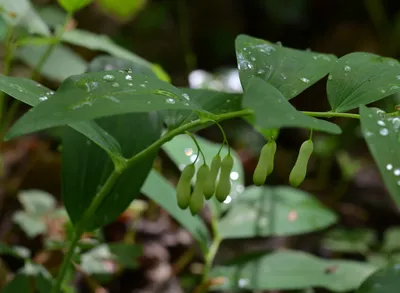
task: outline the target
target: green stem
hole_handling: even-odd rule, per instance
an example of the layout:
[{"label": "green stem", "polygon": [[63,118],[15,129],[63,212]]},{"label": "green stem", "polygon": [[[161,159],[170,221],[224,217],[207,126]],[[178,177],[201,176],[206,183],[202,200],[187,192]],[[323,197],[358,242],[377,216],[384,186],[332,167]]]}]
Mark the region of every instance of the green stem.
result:
[{"label": "green stem", "polygon": [[197,141],[193,134],[188,131],[185,131],[186,134],[189,135],[195,144],[198,150],[198,153],[196,158],[194,162],[193,163],[193,164],[196,163],[197,160],[199,156],[199,154],[201,154],[203,159],[204,165],[206,162],[205,156],[200,147],[200,146]]},{"label": "green stem", "polygon": [[55,37],[53,42],[49,45],[47,49],[41,57],[38,63],[33,70],[31,79],[36,80],[37,80],[41,71],[47,60],[52,53],[56,46],[57,45],[61,42],[61,39],[65,31],[67,25],[70,21],[72,19],[73,15],[72,13],[68,13],[64,23],[60,29],[58,31]]},{"label": "green stem", "polygon": [[[105,183],[88,208],[75,228],[73,239],[68,247],[68,251],[64,258],[60,271],[50,293],[59,293],[62,283],[73,255],[73,252],[81,236],[86,228],[86,224],[95,213],[115,184],[120,175],[128,168],[133,166],[138,161],[150,153],[154,152],[165,143],[169,141],[174,137],[200,125],[207,124],[209,121],[199,120],[194,121],[181,126],[167,133],[151,145],[128,160],[124,168],[112,172]],[[217,121],[250,115],[254,112],[250,110],[243,110],[219,115]],[[208,263],[212,262],[219,245],[220,239],[217,235],[213,243],[210,248],[208,255]],[[216,220],[213,227],[216,229]]]},{"label": "green stem", "polygon": [[308,115],[308,116],[326,118],[338,117],[347,118],[360,119],[360,115],[358,114],[346,113],[328,112],[316,112],[306,111],[302,111],[302,113]]},{"label": "green stem", "polygon": [[216,254],[218,250],[220,244],[222,240],[222,238],[219,233],[217,224],[218,218],[213,215],[211,222],[213,234],[214,235],[212,243],[205,258],[205,263],[204,267],[203,274],[202,284],[206,284],[207,282],[208,275],[210,271]]}]

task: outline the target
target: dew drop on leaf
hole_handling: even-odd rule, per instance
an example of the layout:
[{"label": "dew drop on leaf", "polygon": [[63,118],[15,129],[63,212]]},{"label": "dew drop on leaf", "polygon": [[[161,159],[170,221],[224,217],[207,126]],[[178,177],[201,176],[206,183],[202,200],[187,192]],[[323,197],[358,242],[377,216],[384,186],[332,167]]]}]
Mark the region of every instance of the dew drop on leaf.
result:
[{"label": "dew drop on leaf", "polygon": [[103,76],[103,79],[106,81],[110,81],[110,82],[115,80],[115,77],[113,75],[107,74]]},{"label": "dew drop on leaf", "polygon": [[385,136],[386,136],[390,133],[389,132],[387,128],[382,128],[380,131],[380,135]]},{"label": "dew drop on leaf", "polygon": [[301,81],[307,84],[309,83],[309,79],[308,79],[304,77],[300,78]]},{"label": "dew drop on leaf", "polygon": [[164,101],[168,104],[175,104],[175,100],[172,98],[168,98]]}]

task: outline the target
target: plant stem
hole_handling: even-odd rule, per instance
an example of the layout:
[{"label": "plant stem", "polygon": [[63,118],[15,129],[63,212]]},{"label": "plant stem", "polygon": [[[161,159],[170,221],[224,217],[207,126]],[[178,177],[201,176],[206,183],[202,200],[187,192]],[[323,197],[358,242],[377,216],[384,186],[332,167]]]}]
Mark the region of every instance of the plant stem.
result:
[{"label": "plant stem", "polygon": [[359,114],[345,113],[329,112],[331,111],[325,112],[316,112],[306,111],[302,111],[303,114],[314,117],[326,117],[324,118],[338,117],[347,118],[360,119],[360,115]]},{"label": "plant stem", "polygon": [[33,70],[31,79],[36,80],[37,80],[38,77],[40,72],[45,64],[47,60],[52,53],[56,46],[57,45],[61,42],[61,39],[65,31],[66,27],[70,21],[72,19],[73,15],[72,13],[68,13],[64,23],[57,33],[55,37],[53,42],[49,45],[47,49],[41,57],[39,61]]},{"label": "plant stem", "polygon": [[[199,120],[194,121],[181,126],[167,133],[162,137],[151,145],[128,160],[124,168],[112,172],[103,186],[91,203],[89,207],[83,215],[81,219],[76,226],[75,229],[73,238],[68,248],[68,251],[64,258],[60,271],[50,293],[59,293],[62,283],[73,255],[73,252],[81,236],[86,229],[87,223],[96,212],[99,207],[111,190],[122,173],[128,168],[135,164],[135,162],[149,154],[156,151],[165,143],[174,137],[200,125],[208,123],[207,121]],[[253,114],[252,110],[242,110],[240,111],[219,115],[217,120],[219,121]],[[208,266],[210,266],[218,248],[221,239],[217,236],[216,236],[210,248],[207,260]],[[216,220],[214,220],[214,231],[216,228]]]}]

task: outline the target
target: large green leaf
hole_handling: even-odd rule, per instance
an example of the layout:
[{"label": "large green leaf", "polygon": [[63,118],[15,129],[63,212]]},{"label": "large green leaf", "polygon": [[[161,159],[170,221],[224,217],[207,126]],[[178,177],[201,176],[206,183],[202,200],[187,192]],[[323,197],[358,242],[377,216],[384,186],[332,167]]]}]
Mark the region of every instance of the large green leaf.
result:
[{"label": "large green leaf", "polygon": [[198,241],[201,246],[203,251],[206,251],[210,240],[210,235],[204,223],[198,215],[192,216],[189,210],[183,210],[178,207],[176,200],[176,194],[175,189],[165,178],[155,171],[151,171],[142,188],[142,192],[158,204],[164,209],[189,232],[191,233],[194,238]]},{"label": "large green leaf", "polygon": [[[81,74],[85,72],[88,65],[86,61],[72,50],[62,45],[57,45],[49,56],[40,72],[44,76],[52,80],[61,81],[73,75]],[[28,45],[19,48],[16,52],[16,57],[33,68],[35,68],[47,49],[47,46],[39,46]]]},{"label": "large green leaf", "polygon": [[147,2],[147,0],[97,0],[97,2],[103,9],[109,13],[118,17],[124,20],[126,20],[130,19],[136,15],[139,11],[143,9]]},{"label": "large green leaf", "polygon": [[373,231],[369,229],[339,229],[339,228],[328,232],[323,239],[322,246],[326,249],[334,252],[351,253],[356,253],[367,254],[372,246],[376,242],[375,236]]},{"label": "large green leaf", "polygon": [[90,120],[102,117],[134,112],[149,112],[157,110],[175,109],[200,110],[197,105],[185,99],[179,89],[167,83],[155,78],[147,78],[144,76],[122,71],[108,71],[104,72],[93,72],[71,77],[65,80],[58,89],[52,98],[39,104],[27,113],[15,123],[9,132],[7,137],[10,138],[56,126],[60,126],[75,122]]},{"label": "large green leaf", "polygon": [[21,26],[27,29],[29,33],[34,34],[39,34],[49,36],[50,34],[50,30],[46,24],[37,13],[29,0],[0,0],[0,6],[5,10],[2,14],[2,16],[9,25],[16,26]]},{"label": "large green leaf", "polygon": [[8,293],[25,292],[29,292],[31,289],[31,283],[28,276],[24,274],[17,274],[12,281],[7,284],[2,290],[1,293]]},{"label": "large green leaf", "polygon": [[250,256],[246,256],[241,259],[224,266],[218,266],[213,269],[212,273],[212,277],[224,277],[224,283],[215,289],[228,290],[237,292],[245,290],[293,290],[306,289],[312,287],[321,287],[336,292],[343,292],[353,290],[357,288],[363,280],[376,270],[374,266],[364,263],[354,261],[336,260],[325,260],[303,252],[286,250],[275,252],[268,254],[261,254]]},{"label": "large green leaf", "polygon": [[334,55],[329,55],[291,49],[256,38],[245,35],[239,35],[236,40],[236,53],[240,78],[244,90],[251,79],[255,76],[260,78],[274,86],[282,93],[285,98],[290,99],[294,97],[315,83],[329,73],[335,62],[336,58]]},{"label": "large green leaf", "polygon": [[369,109],[364,106],[360,107],[361,123],[362,130],[370,151],[378,167],[386,187],[397,205],[400,206],[400,134],[400,117],[387,117],[379,110],[373,109]]},{"label": "large green leaf", "polygon": [[244,193],[238,198],[226,216],[221,219],[218,225],[219,230],[223,238],[239,238],[264,237],[274,235],[284,236],[302,234],[325,228],[335,223],[337,219],[336,215],[321,204],[309,194],[303,191],[289,187],[260,187],[252,186],[245,189]]},{"label": "large green leaf", "polygon": [[95,0],[58,0],[58,2],[60,5],[62,7],[67,11],[72,13],[77,11],[83,8]]},{"label": "large green leaf", "polygon": [[400,228],[399,226],[395,226],[387,229],[384,234],[384,238],[382,248],[383,251],[387,253],[391,253],[400,251]]},{"label": "large green leaf", "polygon": [[328,99],[333,111],[342,112],[379,100],[400,91],[400,63],[396,60],[390,58],[386,58],[370,53],[355,52],[344,56],[337,61],[329,76],[327,83],[327,89]]},{"label": "large green leaf", "polygon": [[341,133],[341,129],[337,125],[324,120],[317,119],[303,114],[295,109],[275,87],[259,78],[254,77],[248,82],[243,99],[243,106],[253,110],[255,114],[255,124],[260,127],[267,129],[271,129],[287,127],[308,128],[335,134]]},{"label": "large green leaf", "polygon": [[368,277],[368,279],[363,282],[356,292],[357,293],[395,293],[399,292],[400,284],[400,263],[394,263]]},{"label": "large green leaf", "polygon": [[[45,101],[52,97],[54,93],[53,91],[36,82],[29,79],[13,77],[9,77],[0,75],[0,90],[24,103],[25,103],[31,106],[37,106],[40,102]],[[84,121],[80,122],[76,122],[68,125],[72,128],[83,134],[102,148],[113,157],[119,157],[121,152],[118,142],[108,133],[93,121]]]},{"label": "large green leaf", "polygon": [[[168,143],[164,144],[163,148],[176,165],[177,165],[181,171],[187,165],[193,162],[197,155],[197,149],[191,138],[187,135],[180,135],[175,137]],[[234,165],[230,176],[231,178],[231,192],[225,201],[220,207],[224,209],[242,193],[244,189],[244,173],[241,161],[237,153],[231,148],[231,154],[234,160]],[[221,145],[209,141],[198,136],[195,137],[200,146],[202,151],[205,155],[207,164],[210,166],[212,160],[217,153]],[[228,152],[227,147],[224,147],[221,152],[222,159]],[[200,156],[198,161],[196,163],[196,167],[198,167],[204,163]],[[192,182],[195,182],[195,175]]]},{"label": "large green leaf", "polygon": [[99,35],[86,31],[76,29],[64,33],[62,37],[63,41],[71,44],[84,47],[93,50],[99,51],[106,52],[113,56],[125,59],[145,66],[152,69],[159,78],[168,82],[170,79],[167,73],[159,66],[151,63],[135,54],[120,46],[116,44],[107,36],[103,35]]},{"label": "large green leaf", "polygon": [[[105,152],[82,135],[72,130],[65,131],[62,153],[62,176],[63,188],[62,197],[66,208],[71,219],[74,224],[78,222],[113,169],[113,164]],[[159,138],[161,131],[161,124],[156,113],[132,113],[111,117],[103,118],[97,121],[100,126],[117,140],[121,146],[123,155],[128,158],[141,151]],[[121,175],[114,187],[91,219],[87,229],[93,229],[111,222],[128,207],[131,202],[139,193],[142,185],[151,169],[156,153],[149,153]]]}]

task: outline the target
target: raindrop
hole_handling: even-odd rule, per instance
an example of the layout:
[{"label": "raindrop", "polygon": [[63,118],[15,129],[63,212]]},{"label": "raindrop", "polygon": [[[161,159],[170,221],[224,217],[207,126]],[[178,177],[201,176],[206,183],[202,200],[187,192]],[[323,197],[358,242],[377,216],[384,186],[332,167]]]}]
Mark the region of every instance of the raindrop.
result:
[{"label": "raindrop", "polygon": [[147,86],[144,84],[140,84],[141,87],[145,88]]},{"label": "raindrop", "polygon": [[387,164],[386,167],[387,170],[390,171],[393,169],[393,165],[391,164]]},{"label": "raindrop", "polygon": [[227,98],[226,103],[230,103],[231,101],[232,100],[228,99]]},{"label": "raindrop", "polygon": [[351,71],[351,67],[349,66],[345,66],[344,69],[346,72],[350,72]]},{"label": "raindrop", "polygon": [[103,79],[106,81],[114,81],[115,79],[116,78],[112,75],[109,74],[105,75],[104,74]]},{"label": "raindrop", "polygon": [[287,78],[287,76],[283,73],[281,73],[281,76],[283,80],[286,80]]},{"label": "raindrop", "polygon": [[381,126],[385,126],[385,125],[384,121],[380,120],[379,121],[378,119],[377,124]]},{"label": "raindrop", "polygon": [[328,76],[328,80],[332,80],[333,78],[333,77],[330,73]]},{"label": "raindrop", "polygon": [[254,57],[249,58],[252,60],[250,61],[256,61],[256,58]]},{"label": "raindrop", "polygon": [[132,80],[132,76],[130,75],[126,75],[125,79],[128,80]]},{"label": "raindrop", "polygon": [[231,180],[236,180],[240,177],[239,176],[238,172],[231,172],[230,175]]},{"label": "raindrop", "polygon": [[186,156],[191,156],[193,153],[193,149],[191,148],[186,148],[185,147],[184,152]]},{"label": "raindrop", "polygon": [[309,83],[309,79],[308,79],[304,77],[300,78],[301,81],[307,84]]},{"label": "raindrop", "polygon": [[119,87],[119,83],[115,82],[112,84],[112,87]]},{"label": "raindrop", "polygon": [[390,87],[390,90],[396,90],[400,89],[400,87],[396,85],[394,85]]},{"label": "raindrop", "polygon": [[128,86],[133,86],[133,84],[132,83],[128,83]]},{"label": "raindrop", "polygon": [[175,104],[175,100],[172,98],[168,98],[164,101],[168,104]]},{"label": "raindrop", "polygon": [[39,101],[45,101],[49,98],[46,96],[40,96],[39,99]]},{"label": "raindrop", "polygon": [[151,101],[148,101],[147,104],[151,104]]},{"label": "raindrop", "polygon": [[189,95],[187,93],[183,93],[182,96],[183,98],[189,101],[190,99]]},{"label": "raindrop", "polygon": [[387,136],[389,133],[388,129],[386,128],[382,128],[379,133],[383,136]]},{"label": "raindrop", "polygon": [[400,128],[400,118],[397,117],[393,119],[392,122],[394,129],[396,130]]},{"label": "raindrop", "polygon": [[55,92],[53,91],[51,91],[47,94],[52,95],[54,95]]},{"label": "raindrop", "polygon": [[400,75],[398,75],[396,76],[397,80],[400,80]]},{"label": "raindrop", "polygon": [[227,196],[227,197],[223,203],[225,204],[229,204],[232,200],[231,196]]},{"label": "raindrop", "polygon": [[387,92],[383,89],[382,89],[379,91],[383,94]]},{"label": "raindrop", "polygon": [[396,176],[400,176],[400,168],[396,168],[394,171],[394,175]]},{"label": "raindrop", "polygon": [[265,70],[261,69],[260,68],[257,72],[257,74],[264,74],[265,72]]},{"label": "raindrop", "polygon": [[195,162],[195,161],[197,157],[196,153],[195,155],[194,153],[191,157],[190,155],[190,160],[192,163]]}]

